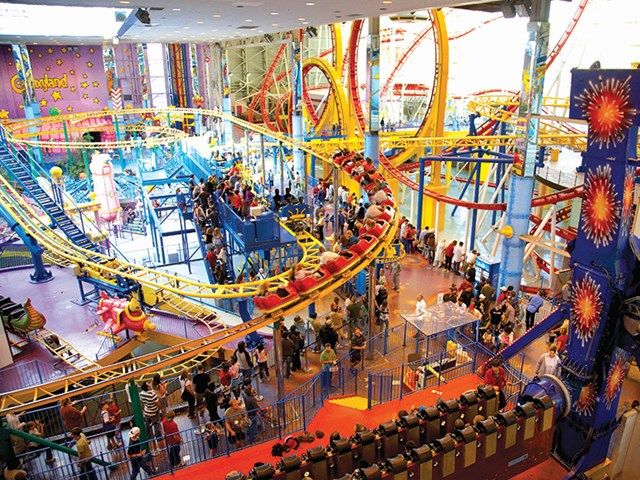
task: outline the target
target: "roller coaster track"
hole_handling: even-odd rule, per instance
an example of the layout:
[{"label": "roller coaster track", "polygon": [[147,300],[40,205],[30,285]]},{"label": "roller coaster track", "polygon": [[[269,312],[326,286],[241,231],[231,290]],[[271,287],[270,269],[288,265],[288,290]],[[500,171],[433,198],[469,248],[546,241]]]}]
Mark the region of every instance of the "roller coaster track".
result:
[{"label": "roller coaster track", "polygon": [[[371,262],[394,241],[398,224],[396,214],[390,228],[342,270],[338,273],[321,281],[307,291],[285,301],[248,322],[219,331],[200,339],[187,341],[182,344],[133,359],[75,374],[32,388],[15,391],[0,395],[0,413],[34,408],[55,402],[63,398],[91,392],[95,390],[170,368],[183,368],[198,361],[199,355],[208,355],[225,344],[269,325],[282,316],[305,307],[338,288]],[[216,298],[241,298],[256,295],[258,282],[229,286],[203,284],[163,272],[128,264],[78,247],[44,225],[35,221],[30,217],[27,207],[18,197],[7,180],[0,176],[0,202],[26,231],[35,238],[42,247],[90,270],[86,273],[99,275],[103,278],[118,275],[137,281],[142,287],[183,297]],[[289,137],[212,110],[197,110],[200,114],[229,120],[238,126],[269,136],[284,144],[301,149],[334,166],[340,168],[331,159],[318,155],[306,143],[293,141]],[[316,240],[303,233],[298,235],[299,241],[307,242],[306,256],[301,263],[306,268],[317,267],[320,250]],[[61,116],[54,119],[38,119],[39,125],[66,120]],[[128,110],[127,115],[146,114],[149,109]],[[191,109],[170,109],[176,113],[191,113]],[[91,112],[93,116],[110,115],[110,112]],[[279,285],[287,286],[282,278]],[[276,290],[273,284],[269,291]]]}]

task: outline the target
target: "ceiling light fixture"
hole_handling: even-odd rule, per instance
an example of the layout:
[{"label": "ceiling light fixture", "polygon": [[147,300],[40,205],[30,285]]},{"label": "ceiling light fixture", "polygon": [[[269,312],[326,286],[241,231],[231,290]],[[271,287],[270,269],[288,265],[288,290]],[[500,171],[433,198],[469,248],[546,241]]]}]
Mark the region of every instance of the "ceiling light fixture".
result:
[{"label": "ceiling light fixture", "polygon": [[245,19],[245,22],[249,22],[249,23],[254,21],[251,19]]},{"label": "ceiling light fixture", "polygon": [[392,0],[383,0],[382,3],[385,4],[391,4],[393,3]]},{"label": "ceiling light fixture", "polygon": [[177,12],[181,11],[181,9],[179,8],[173,8],[172,11]]},{"label": "ceiling light fixture", "polygon": [[277,12],[270,12],[270,15],[275,15],[273,16],[280,14]]},{"label": "ceiling light fixture", "polygon": [[220,18],[223,16],[220,14],[213,14],[213,18]]},{"label": "ceiling light fixture", "polygon": [[198,21],[197,24],[202,24],[205,22],[201,21]]},{"label": "ceiling light fixture", "polygon": [[120,0],[119,3],[125,5],[130,4],[130,1],[124,0]]},{"label": "ceiling light fixture", "polygon": [[313,6],[316,4],[313,2],[306,2],[305,5],[308,6]]},{"label": "ceiling light fixture", "polygon": [[307,25],[310,23],[307,21],[302,22],[303,25]]},{"label": "ceiling light fixture", "polygon": [[307,19],[304,17],[299,17],[298,20],[300,21],[304,21]]},{"label": "ceiling light fixture", "polygon": [[274,23],[270,25],[273,27],[277,27],[280,25],[278,23]]}]

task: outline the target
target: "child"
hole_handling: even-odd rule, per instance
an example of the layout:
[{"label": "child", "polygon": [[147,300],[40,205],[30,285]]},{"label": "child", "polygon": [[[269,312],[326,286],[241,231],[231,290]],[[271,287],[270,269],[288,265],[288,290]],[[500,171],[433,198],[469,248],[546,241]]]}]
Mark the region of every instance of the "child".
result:
[{"label": "child", "polygon": [[113,394],[110,394],[108,401],[108,411],[111,417],[113,418],[112,423],[114,426],[114,428],[116,447],[120,447],[123,445],[122,440],[120,428],[121,424],[122,416],[122,412],[120,408],[115,401]]},{"label": "child", "polygon": [[111,450],[119,447],[118,443],[115,438],[115,429],[114,418],[109,412],[109,401],[105,401],[100,405],[101,409],[101,415],[103,426],[103,430],[106,434],[107,440],[107,448]]},{"label": "child", "polygon": [[209,448],[210,456],[213,457],[216,455],[218,446],[218,434],[219,432],[215,425],[211,422],[207,422],[205,425],[205,439]]}]

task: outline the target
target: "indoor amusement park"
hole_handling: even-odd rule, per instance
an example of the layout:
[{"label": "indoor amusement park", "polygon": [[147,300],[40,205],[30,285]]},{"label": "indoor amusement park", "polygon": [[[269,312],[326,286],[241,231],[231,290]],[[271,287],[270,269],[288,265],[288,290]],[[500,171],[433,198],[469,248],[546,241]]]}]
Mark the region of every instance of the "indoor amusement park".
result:
[{"label": "indoor amusement park", "polygon": [[342,480],[630,480],[640,478],[640,144],[640,5],[638,0],[361,0],[350,7],[337,0],[19,0],[0,3],[0,208],[0,471],[4,480]]}]

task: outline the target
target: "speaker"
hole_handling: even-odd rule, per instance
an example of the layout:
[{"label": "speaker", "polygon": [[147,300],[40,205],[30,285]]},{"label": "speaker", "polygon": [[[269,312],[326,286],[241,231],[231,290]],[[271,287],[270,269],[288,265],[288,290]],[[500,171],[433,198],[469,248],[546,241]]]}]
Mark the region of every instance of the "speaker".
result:
[{"label": "speaker", "polygon": [[135,17],[143,24],[148,25],[151,23],[150,16],[148,11],[140,8],[138,8],[135,14]]}]

